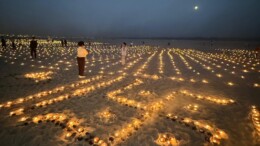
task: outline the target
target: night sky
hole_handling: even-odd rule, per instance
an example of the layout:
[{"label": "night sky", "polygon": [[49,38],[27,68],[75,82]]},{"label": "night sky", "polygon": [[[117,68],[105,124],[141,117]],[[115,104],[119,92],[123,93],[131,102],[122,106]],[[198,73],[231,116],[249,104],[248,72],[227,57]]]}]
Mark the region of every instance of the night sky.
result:
[{"label": "night sky", "polygon": [[[0,0],[0,33],[26,34],[79,37],[77,36],[90,37],[134,37],[138,38],[143,37],[207,37],[230,38],[260,38],[260,0]],[[198,10],[193,9],[198,5]]]}]

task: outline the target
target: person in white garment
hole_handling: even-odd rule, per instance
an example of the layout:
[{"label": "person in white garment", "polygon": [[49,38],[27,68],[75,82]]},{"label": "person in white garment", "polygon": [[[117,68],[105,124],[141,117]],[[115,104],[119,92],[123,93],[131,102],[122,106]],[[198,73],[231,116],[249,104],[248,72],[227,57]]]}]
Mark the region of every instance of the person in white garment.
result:
[{"label": "person in white garment", "polygon": [[84,44],[83,40],[82,42],[81,40],[79,43],[78,41],[77,56],[78,67],[79,73],[79,78],[85,78],[84,72],[85,66],[85,59],[88,54],[88,52],[85,47]]},{"label": "person in white garment", "polygon": [[122,44],[121,51],[122,58],[121,61],[122,65],[126,65],[125,64],[126,60],[125,62],[126,59],[128,48],[127,49],[127,44],[125,42]]}]

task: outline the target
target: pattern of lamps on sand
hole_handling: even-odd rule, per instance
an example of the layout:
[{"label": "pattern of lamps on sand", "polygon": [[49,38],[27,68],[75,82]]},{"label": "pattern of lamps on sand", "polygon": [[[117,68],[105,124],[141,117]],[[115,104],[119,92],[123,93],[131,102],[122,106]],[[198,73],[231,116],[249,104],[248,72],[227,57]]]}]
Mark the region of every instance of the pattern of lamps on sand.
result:
[{"label": "pattern of lamps on sand", "polygon": [[[61,69],[61,67],[58,67],[60,64],[60,63],[64,62],[63,63],[66,61],[61,60],[57,61],[57,63],[55,64],[57,67],[58,68],[51,66],[50,69]],[[70,66],[69,64],[67,68],[63,68],[66,70],[69,70],[69,67],[71,67],[71,63]],[[69,51],[73,50],[71,49],[67,50]],[[72,56],[72,54],[68,55],[71,56]],[[37,65],[33,65],[31,66],[35,66]],[[43,66],[41,67],[45,67],[47,66]],[[60,55],[64,56],[63,54]],[[50,50],[52,49],[47,49]],[[49,58],[44,58],[47,59]],[[40,52],[42,52],[41,50]],[[50,56],[49,55],[49,57],[50,57]],[[65,58],[66,58],[67,57],[65,57]],[[73,61],[73,60],[72,59],[72,61]],[[61,61],[62,61],[63,62],[61,62]],[[92,64],[93,64],[93,63],[92,62]],[[95,65],[94,64],[94,66],[95,66]]]},{"label": "pattern of lamps on sand", "polygon": [[[211,72],[211,73],[215,73],[215,71],[213,67],[209,65],[207,65],[196,59],[186,54],[185,55],[193,61],[199,64],[205,69]],[[212,62],[210,61],[208,61],[208,60],[203,57],[205,56],[201,56],[198,58],[208,64]],[[220,65],[212,64],[218,67],[218,68],[222,68],[221,67]]]},{"label": "pattern of lamps on sand", "polygon": [[256,106],[252,106],[251,109],[250,116],[256,133],[260,138],[260,113]]},{"label": "pattern of lamps on sand", "polygon": [[186,106],[184,106],[184,109],[192,112],[197,112],[199,107],[197,104],[190,104]]},{"label": "pattern of lamps on sand", "polygon": [[[241,54],[234,56],[236,57],[230,58],[229,56],[225,55],[216,55],[213,57],[218,57],[216,58],[221,59],[233,64],[240,65],[242,65],[243,67],[247,67],[246,66],[251,64],[253,68],[253,69],[251,70],[255,70],[254,67],[257,65],[255,64],[259,64],[259,59],[250,57],[246,57],[245,54],[241,53],[243,54],[239,53]],[[232,50],[226,49],[222,49],[221,51],[225,50],[224,51],[226,52],[227,51],[231,53],[233,56],[235,51],[249,51],[247,50],[237,50],[233,51],[232,49],[233,52],[230,51]],[[246,60],[247,59],[249,60]]]},{"label": "pattern of lamps on sand", "polygon": [[[52,54],[55,54],[55,52],[58,52],[58,50],[53,50],[50,48],[47,47],[49,46],[43,47],[39,46],[38,48],[39,50],[38,57],[39,55],[42,59],[46,59],[46,60],[48,59],[47,56],[50,57],[52,57]],[[15,60],[19,58],[21,59],[24,60],[28,60],[27,58],[20,58],[22,55],[24,55],[28,56],[30,54],[26,51],[28,50],[22,49],[24,50],[16,50],[15,52],[16,54],[14,60],[15,58]],[[62,53],[61,55],[65,54],[69,54],[67,53]],[[47,52],[46,49],[46,48],[48,48]],[[50,53],[51,51],[52,53],[51,55]],[[5,55],[9,55],[11,54],[7,54]]]},{"label": "pattern of lamps on sand", "polygon": [[[143,59],[144,58],[139,58],[132,61],[128,61],[130,62],[128,63],[127,64],[123,69],[118,71],[119,73],[124,72],[132,67],[139,62],[141,62],[139,61]],[[120,60],[119,63],[121,62]]]},{"label": "pattern of lamps on sand", "polygon": [[[126,140],[127,139],[135,132],[143,126],[149,122],[147,120],[152,118],[153,114],[154,115],[163,109],[165,102],[167,102],[173,99],[174,99],[176,92],[173,92],[168,95],[163,97],[163,98],[150,103],[146,106],[146,104],[144,104],[138,103],[136,107],[146,111],[141,114],[141,117],[139,117],[135,118],[128,123],[124,124],[121,129],[117,130],[112,134],[110,134],[110,136],[108,139],[108,141],[114,145],[116,145]],[[115,91],[119,93],[123,92],[121,90],[120,90]]]},{"label": "pattern of lamps on sand", "polygon": [[222,130],[217,128],[216,126],[208,124],[207,122],[202,121],[194,120],[190,118],[182,117],[180,117],[176,115],[170,114],[166,114],[168,115],[160,115],[165,117],[167,117],[166,118],[177,122],[185,125],[192,128],[192,129],[197,131],[198,132],[203,133],[205,136],[205,140],[211,143],[216,144],[220,144],[221,140],[226,140],[228,139],[228,135]]},{"label": "pattern of lamps on sand", "polygon": [[99,73],[103,74],[105,71],[107,69],[111,67],[119,64],[120,62],[121,61],[117,61],[109,65],[104,65],[106,66],[101,67]]},{"label": "pattern of lamps on sand", "polygon": [[113,58],[109,59],[105,58],[102,58],[102,55],[99,55],[99,59],[97,61],[94,56],[95,55],[93,55],[91,60],[86,60],[87,65],[88,64],[91,64],[91,66],[95,66],[93,63],[97,64],[98,63],[101,65],[107,63],[105,64],[109,64],[112,60],[115,60]]},{"label": "pattern of lamps on sand", "polygon": [[[200,63],[205,69],[210,70],[212,70],[210,71],[214,73],[215,72],[212,68],[211,66],[208,66],[204,64]],[[234,86],[236,84],[232,82],[227,82],[226,85],[230,86]],[[224,76],[218,73],[215,75],[220,78]],[[244,76],[241,76],[241,78],[244,78]],[[209,61],[204,61],[207,62]],[[231,72],[234,73],[236,72]],[[204,83],[206,83],[205,81]],[[201,59],[201,58],[200,57],[200,59]],[[199,61],[198,60],[198,62],[199,62]]]},{"label": "pattern of lamps on sand", "polygon": [[24,77],[26,78],[35,80],[35,82],[37,82],[51,79],[51,77],[50,76],[54,73],[51,71],[47,71],[49,72],[43,72],[29,73],[25,74]]},{"label": "pattern of lamps on sand", "polygon": [[[182,54],[186,56],[195,62],[200,64],[206,69],[212,72],[213,73],[216,71],[212,69],[214,68],[213,67],[202,63],[203,62],[198,61],[200,60],[204,62],[207,63],[211,63],[211,61],[207,60],[210,58],[211,59],[209,56],[208,58],[206,54],[204,54],[202,55],[195,52],[199,52],[197,51],[191,51],[194,53],[187,53],[189,54],[184,53]],[[217,64],[213,63],[213,65],[218,66],[216,67],[221,68],[221,66]],[[195,59],[194,57],[195,57],[199,59],[199,60]],[[193,57],[191,57],[192,55]],[[226,69],[225,70],[226,72]]]},{"label": "pattern of lamps on sand", "polygon": [[[136,64],[142,59],[144,58],[139,58],[135,60],[127,63],[125,67],[124,66],[123,70],[119,70],[118,73],[126,73],[124,72],[131,68]],[[107,71],[109,75],[110,74],[114,74],[114,72],[111,72]],[[98,72],[104,74],[105,73],[103,69],[102,72]],[[116,65],[122,61],[118,61],[118,63],[117,64],[113,64]]]},{"label": "pattern of lamps on sand", "polygon": [[140,85],[144,83],[142,80],[138,79],[136,79],[134,83],[130,84],[122,89],[127,90],[134,88],[132,87],[136,86]]},{"label": "pattern of lamps on sand", "polygon": [[[96,89],[103,88],[107,87],[114,83],[122,80],[125,76],[126,75],[122,75],[114,79],[108,81],[104,81],[88,87],[87,88],[79,89],[76,90],[69,94],[65,94],[57,97],[42,101],[37,103],[32,106],[25,108],[24,108],[23,112],[36,109],[39,108],[47,107],[48,106],[71,98],[85,95],[96,90]],[[9,113],[13,113],[15,111],[13,111]],[[16,115],[16,113],[15,113],[11,115]],[[20,114],[22,114],[21,112]]]},{"label": "pattern of lamps on sand", "polygon": [[[217,62],[212,64],[220,68],[221,68],[221,65],[215,63],[219,63],[220,62],[228,67],[232,67],[232,69],[241,68],[241,75],[242,73],[246,73],[250,72],[247,70],[250,69],[250,67],[247,68],[249,69],[245,69],[244,67],[246,67],[245,63],[244,66],[243,63],[238,60],[234,60],[226,58],[219,57],[219,55],[211,55],[210,57],[206,54],[205,53],[200,56],[201,57],[205,56],[209,59],[214,60],[214,62]],[[251,67],[251,71],[252,70],[256,70],[255,69],[256,64],[251,65],[255,67]],[[224,61],[228,61],[229,63],[228,63],[224,64],[223,60]],[[234,74],[235,74],[235,71],[232,71],[229,73]],[[247,63],[247,64],[251,64],[251,61],[250,61],[248,62]],[[241,65],[241,67],[237,67],[237,65]],[[230,63],[233,64],[233,66],[229,64]],[[211,57],[215,57],[218,59],[213,58]],[[243,78],[243,76],[240,77]],[[243,70],[242,67],[244,68]]]},{"label": "pattern of lamps on sand", "polygon": [[142,74],[142,73],[144,70],[145,69],[146,69],[149,63],[153,58],[157,52],[154,53],[148,57],[148,58],[144,63],[137,71],[134,75],[135,76]]},{"label": "pattern of lamps on sand", "polygon": [[148,96],[152,94],[151,91],[141,90],[138,94],[142,96]]},{"label": "pattern of lamps on sand", "polygon": [[108,92],[107,95],[108,99],[109,99],[116,102],[121,104],[127,106],[135,108],[140,108],[145,107],[141,103],[134,100],[131,100],[127,98],[122,96],[118,96],[118,94],[120,94],[127,90],[129,90],[136,86],[143,84],[143,81],[139,80],[141,79],[136,79],[135,82],[131,83],[125,87],[121,88],[123,89],[119,89],[112,91]]},{"label": "pattern of lamps on sand", "polygon": [[123,68],[123,71],[125,71],[132,67],[143,59],[144,58],[139,58],[131,62],[129,62],[129,64],[125,65],[127,66]]},{"label": "pattern of lamps on sand", "polygon": [[[92,63],[99,62],[100,65],[101,63],[101,65],[106,63],[107,64],[115,64],[110,62],[116,58],[112,59],[114,58],[111,59],[110,60],[106,54],[106,58],[102,58],[102,55],[100,55],[99,58],[99,60],[95,61],[86,61],[87,64]],[[128,57],[127,60],[129,60],[135,58],[134,56],[130,56],[132,57]],[[119,61],[114,62],[116,63]],[[117,59],[119,59],[118,56]],[[114,56],[113,54],[112,56]]]},{"label": "pattern of lamps on sand", "polygon": [[66,66],[62,66],[62,64],[60,63],[56,63],[54,66],[50,65],[36,65],[32,64],[29,66],[33,68],[46,69],[47,68],[51,70],[62,70],[60,69],[65,70],[69,70],[70,67],[71,69],[72,65],[70,64],[66,64]]},{"label": "pattern of lamps on sand", "polygon": [[108,139],[109,144],[113,145],[117,145],[123,142],[131,136],[138,130],[146,123],[147,119],[151,117],[151,114],[147,112],[143,113],[139,116],[140,117],[134,118],[128,123],[126,123],[122,126],[121,126],[122,128],[117,130],[111,134],[110,135]]},{"label": "pattern of lamps on sand", "polygon": [[174,61],[174,59],[171,53],[169,53],[173,50],[169,50],[167,53],[170,58],[171,62],[172,65],[174,70],[175,70],[176,74],[178,75],[182,74],[180,70],[179,71],[179,67],[178,69]]},{"label": "pattern of lamps on sand", "polygon": [[180,145],[180,141],[177,140],[173,134],[169,133],[160,133],[159,132],[158,137],[155,141],[156,144],[160,146],[178,146]]},{"label": "pattern of lamps on sand", "polygon": [[[212,63],[213,66],[217,66],[216,67],[221,69],[221,65],[216,63]],[[208,59],[203,59],[205,60],[201,59],[205,62],[210,63],[212,62],[208,60],[210,58],[211,59],[209,56]],[[231,74],[236,74],[236,72],[234,71],[230,71]],[[236,69],[236,66],[234,66],[230,69]],[[228,71],[227,67],[226,69],[225,67],[224,71]],[[227,64],[225,65],[229,67],[231,65]],[[217,62],[219,61],[214,61]],[[210,66],[209,65],[209,67],[210,67]]]},{"label": "pattern of lamps on sand", "polygon": [[182,54],[181,56],[182,52],[181,54],[177,48],[174,52],[178,55],[180,56],[178,57],[180,57],[182,61],[185,65],[187,69],[192,70],[192,72],[196,74],[196,75],[200,75],[200,72],[196,71],[189,63],[184,57]]},{"label": "pattern of lamps on sand", "polygon": [[[67,53],[66,52],[71,52],[73,51],[70,51],[74,49],[70,48],[69,49],[68,48],[65,53],[64,50],[64,48],[61,53],[62,53],[61,56],[70,56],[75,55],[72,53],[69,54]],[[45,59],[48,60],[46,59],[50,58],[54,57],[49,55],[51,54],[47,55]],[[52,69],[60,69],[60,67],[55,68],[53,67],[49,67]],[[66,68],[63,69],[68,70],[69,70],[69,68],[67,68],[71,66],[72,65],[67,65],[69,66]],[[41,54],[45,51],[38,51],[40,52],[39,54],[41,57]],[[47,66],[43,65],[39,68],[44,68],[42,67],[47,68],[45,67]],[[31,65],[34,67],[39,67],[36,65]],[[50,48],[48,48],[47,53],[49,50],[53,50]],[[54,51],[58,52],[56,51],[60,52],[58,48],[57,50]],[[60,63],[59,61],[56,65],[60,65],[58,63]],[[39,47],[40,50],[43,48]],[[62,59],[62,57],[58,57],[61,59]],[[55,54],[57,54],[56,52]],[[65,58],[67,57],[63,57]],[[26,59],[25,57],[24,59]],[[65,60],[67,59],[63,59]]]},{"label": "pattern of lamps on sand", "polygon": [[22,117],[19,121],[20,123],[21,121],[23,125],[27,125],[33,123],[33,124],[37,124],[46,122],[50,122],[56,124],[54,125],[59,126],[63,129],[64,133],[62,137],[63,137],[68,140],[75,140],[82,141],[83,139],[90,144],[92,144],[102,146],[107,146],[107,143],[106,143],[98,137],[91,133],[91,131],[94,131],[89,127],[80,125],[79,119],[74,118],[70,118],[66,115],[62,113],[47,113],[49,114],[42,115],[38,115],[31,118],[26,117]]},{"label": "pattern of lamps on sand", "polygon": [[184,95],[192,97],[199,100],[203,100],[212,102],[217,104],[224,105],[233,104],[235,101],[232,99],[220,98],[216,97],[206,96],[201,95],[192,93],[186,90],[181,90],[180,93]]},{"label": "pattern of lamps on sand", "polygon": [[208,84],[209,82],[209,81],[205,79],[200,80],[192,79],[194,78],[188,79],[186,79],[182,77],[177,77],[173,76],[168,78],[171,79],[173,81],[182,82],[187,81],[193,83],[197,83],[202,82],[200,83]]},{"label": "pattern of lamps on sand", "polygon": [[[154,52],[151,56],[150,54],[150,57],[148,57],[144,64],[144,65],[141,66],[137,68],[137,71],[134,71],[134,76],[136,76],[140,74],[142,72],[143,72],[144,69],[147,63],[149,63],[152,58],[155,54]],[[120,73],[127,73],[125,71],[131,67],[133,67],[133,65],[138,63],[141,59],[142,59],[144,58],[140,58],[138,59],[133,62],[131,62],[127,63],[126,67],[122,70],[117,71]]]},{"label": "pattern of lamps on sand", "polygon": [[0,105],[0,107],[10,107],[17,104],[24,103],[26,101],[31,100],[35,98],[40,98],[46,96],[50,94],[60,92],[58,91],[63,91],[64,89],[64,87],[60,87],[56,88],[52,90],[48,91],[44,91],[30,96],[24,98],[20,98],[12,101],[9,101]]},{"label": "pattern of lamps on sand", "polygon": [[161,78],[161,77],[155,74],[154,75],[144,74],[140,74],[136,76],[148,79],[157,80]]},{"label": "pattern of lamps on sand", "polygon": [[162,74],[164,73],[163,69],[164,65],[163,60],[163,56],[164,50],[161,50],[160,54],[159,55],[159,73]]},{"label": "pattern of lamps on sand", "polygon": [[141,103],[134,100],[132,100],[122,96],[114,96],[114,95],[110,93],[110,94],[107,95],[107,96],[109,99],[114,101],[125,106],[136,108],[139,108],[144,110],[145,108],[146,110],[146,106],[145,106]]},{"label": "pattern of lamps on sand", "polygon": [[196,80],[195,79],[195,81],[196,81]]},{"label": "pattern of lamps on sand", "polygon": [[[116,96],[119,94],[124,92],[122,91],[128,90],[133,88],[131,87],[135,85],[136,86],[142,84],[142,82],[141,82],[137,80],[137,81],[125,87],[125,88],[112,91],[107,94],[107,97],[112,100],[122,104],[128,106],[145,110],[152,112],[158,111],[158,110],[162,109],[163,105],[165,101],[169,101],[173,99],[174,99],[176,92],[172,92],[172,93],[159,100],[154,101],[146,106],[145,106],[146,104],[145,103],[143,104],[139,102],[132,100],[130,100],[126,98],[121,96]],[[130,86],[131,88],[129,88]]]},{"label": "pattern of lamps on sand", "polygon": [[12,101],[8,101],[5,103],[0,104],[0,108],[5,107],[7,108],[12,106],[26,102],[30,100],[41,98],[42,98],[49,95],[61,92],[71,88],[80,87],[78,86],[84,85],[91,82],[99,80],[103,78],[103,76],[98,75],[89,79],[82,80],[75,83],[72,83],[66,86],[63,86],[57,87],[53,89],[47,91],[43,91],[23,98],[19,98]]},{"label": "pattern of lamps on sand", "polygon": [[[128,62],[131,62],[122,69],[125,70],[126,70],[133,66],[135,64],[139,62],[142,58],[138,58],[136,59],[137,56],[135,55],[128,57],[127,60],[133,60]],[[117,61],[117,62],[110,64],[112,65],[107,65],[103,67],[101,67],[101,71],[100,69],[99,73],[104,74],[105,73],[105,69],[106,70],[110,67],[117,65],[121,64],[120,63],[120,61]],[[110,74],[111,74],[111,72],[107,73]]]},{"label": "pattern of lamps on sand", "polygon": [[105,69],[109,69],[109,68],[119,64],[121,62],[119,61],[116,62],[111,64],[112,65],[107,65],[103,67],[100,68],[100,71],[97,72],[100,74],[104,74],[105,73]]},{"label": "pattern of lamps on sand", "polygon": [[109,108],[105,108],[105,109],[97,113],[96,115],[100,120],[101,122],[105,123],[109,123],[113,122],[116,118],[116,115],[112,113],[110,109]]}]

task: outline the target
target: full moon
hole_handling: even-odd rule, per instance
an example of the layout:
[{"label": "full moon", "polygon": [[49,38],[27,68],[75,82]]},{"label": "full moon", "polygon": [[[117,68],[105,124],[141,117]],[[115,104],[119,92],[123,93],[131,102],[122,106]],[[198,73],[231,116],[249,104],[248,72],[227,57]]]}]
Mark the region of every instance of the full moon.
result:
[{"label": "full moon", "polygon": [[198,6],[194,6],[194,10],[198,10],[200,8]]}]

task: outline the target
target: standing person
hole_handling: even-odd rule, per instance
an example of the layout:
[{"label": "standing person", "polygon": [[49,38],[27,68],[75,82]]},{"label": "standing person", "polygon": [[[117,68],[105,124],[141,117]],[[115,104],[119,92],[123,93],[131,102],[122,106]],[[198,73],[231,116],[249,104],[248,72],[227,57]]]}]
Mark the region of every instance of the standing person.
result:
[{"label": "standing person", "polygon": [[259,59],[260,57],[259,53],[260,55],[260,47],[257,47],[255,50],[255,59]]},{"label": "standing person", "polygon": [[31,56],[31,57],[36,59],[36,49],[38,45],[37,40],[36,42],[35,38],[34,36],[30,42]]},{"label": "standing person", "polygon": [[2,49],[5,50],[6,48],[6,41],[3,36],[2,38],[1,36]]},{"label": "standing person", "polygon": [[85,78],[84,73],[85,63],[85,59],[88,53],[88,52],[84,46],[84,42],[83,41],[79,41],[81,42],[78,42],[77,55],[78,68],[79,72],[79,78]]},{"label": "standing person", "polygon": [[16,49],[15,39],[12,39],[11,41],[11,45],[13,50],[17,50]]},{"label": "standing person", "polygon": [[91,42],[89,42],[88,45],[87,49],[86,47],[87,51],[91,51]]},{"label": "standing person", "polygon": [[121,50],[122,60],[121,61],[122,65],[125,65],[125,63],[128,47],[127,49],[127,44],[124,42],[122,45]]},{"label": "standing person", "polygon": [[65,38],[64,43],[65,47],[67,47],[67,40]]}]

